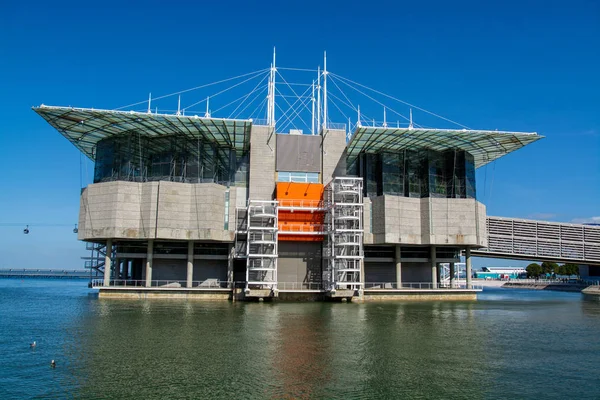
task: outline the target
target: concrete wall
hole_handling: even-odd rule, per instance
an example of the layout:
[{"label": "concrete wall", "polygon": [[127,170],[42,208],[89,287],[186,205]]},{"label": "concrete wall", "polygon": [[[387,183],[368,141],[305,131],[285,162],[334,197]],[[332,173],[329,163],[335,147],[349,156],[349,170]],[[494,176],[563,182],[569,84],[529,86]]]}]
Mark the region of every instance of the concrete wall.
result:
[{"label": "concrete wall", "polygon": [[363,197],[363,227],[364,233],[363,240],[363,244],[367,245],[372,244],[374,240],[373,233],[373,228],[371,223],[372,221],[372,209],[371,200],[367,197]]},{"label": "concrete wall", "polygon": [[273,128],[266,126],[259,126],[253,125],[251,130],[250,139],[249,196],[249,200],[271,200],[272,198],[275,186],[275,167],[276,139],[277,135],[273,133]]},{"label": "concrete wall", "polygon": [[120,239],[165,239],[233,241],[233,234],[235,218],[236,190],[230,191],[229,218],[229,230],[224,230],[225,216],[225,194],[228,189],[218,184],[206,183],[146,182],[142,183],[134,182],[116,181],[89,185],[82,193],[80,203],[79,228],[78,236],[79,240],[91,240],[111,238]]},{"label": "concrete wall", "polygon": [[421,245],[456,245],[487,246],[487,234],[485,226],[485,206],[473,199],[420,198],[409,198],[398,196],[384,195],[371,198],[373,244],[386,244],[393,243]]},{"label": "concrete wall", "polygon": [[333,177],[342,176],[346,176],[346,133],[344,130],[332,129],[327,129],[323,135],[322,148],[322,182],[325,186]]},{"label": "concrete wall", "polygon": [[277,134],[277,152],[276,159],[277,171],[315,172],[320,174],[321,170],[321,137],[314,135],[301,135]]},{"label": "concrete wall", "polygon": [[321,266],[321,250],[322,244],[319,242],[287,242],[281,241],[278,246],[279,253],[277,270],[278,282],[321,282],[322,277]]}]

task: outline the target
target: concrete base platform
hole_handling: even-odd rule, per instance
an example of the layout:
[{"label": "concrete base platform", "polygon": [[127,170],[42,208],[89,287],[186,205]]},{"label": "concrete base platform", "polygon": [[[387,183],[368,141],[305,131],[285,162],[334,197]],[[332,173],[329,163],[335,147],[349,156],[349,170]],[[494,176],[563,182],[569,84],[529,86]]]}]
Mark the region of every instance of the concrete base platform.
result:
[{"label": "concrete base platform", "polygon": [[481,292],[481,289],[422,289],[387,289],[389,290],[382,289],[370,290],[366,289],[363,294],[362,301],[368,302],[371,301],[472,301],[477,299],[477,293]]},{"label": "concrete base platform", "polygon": [[357,295],[357,291],[353,290],[334,290],[336,291],[331,291],[327,292],[327,297],[331,298],[332,299],[351,299]]},{"label": "concrete base platform", "polygon": [[247,299],[247,300],[266,299],[277,297],[277,293],[270,289],[250,289],[248,290],[243,292],[243,296],[242,300]]},{"label": "concrete base platform", "polygon": [[381,301],[442,301],[465,300],[476,300],[477,293],[481,292],[481,289],[444,289],[440,290],[416,289],[371,289],[365,290],[362,296],[357,296],[357,292],[353,290],[338,290],[334,293],[316,290],[282,290],[274,294],[270,289],[252,289],[248,294],[242,288],[230,289],[217,288],[213,289],[188,288],[126,287],[99,287],[99,298],[132,299],[189,299],[227,301],[255,301],[260,300],[297,302],[298,301],[340,301],[344,300],[358,302]]},{"label": "concrete base platform", "polygon": [[99,290],[99,298],[105,298],[128,299],[148,299],[152,298],[161,299],[188,299],[209,300],[228,301],[231,297],[231,289],[208,289],[186,288],[153,288],[133,287],[129,288],[123,287],[101,287]]}]

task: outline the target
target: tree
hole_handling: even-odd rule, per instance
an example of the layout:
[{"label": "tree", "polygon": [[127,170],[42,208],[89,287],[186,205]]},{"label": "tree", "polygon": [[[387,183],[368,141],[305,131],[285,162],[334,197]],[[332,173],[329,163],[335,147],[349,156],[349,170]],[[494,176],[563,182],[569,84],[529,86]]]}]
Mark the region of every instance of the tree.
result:
[{"label": "tree", "polygon": [[565,265],[559,265],[555,271],[556,275],[568,275],[566,271]]},{"label": "tree", "polygon": [[576,264],[568,263],[563,265],[565,275],[574,275],[579,276],[579,266]]},{"label": "tree", "polygon": [[544,274],[550,274],[555,273],[558,268],[558,264],[554,262],[544,261],[541,266],[542,270]]},{"label": "tree", "polygon": [[537,278],[538,277],[543,273],[543,269],[542,268],[539,264],[535,263],[530,263],[526,268],[528,278],[529,277]]}]

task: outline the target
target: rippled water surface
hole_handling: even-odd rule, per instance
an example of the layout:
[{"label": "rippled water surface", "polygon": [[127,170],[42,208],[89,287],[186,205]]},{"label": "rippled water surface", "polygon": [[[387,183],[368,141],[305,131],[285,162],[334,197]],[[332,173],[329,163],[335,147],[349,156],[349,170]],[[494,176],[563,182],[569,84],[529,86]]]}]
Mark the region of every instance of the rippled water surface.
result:
[{"label": "rippled water surface", "polygon": [[[82,281],[1,279],[0,284],[0,399],[23,398],[201,398],[246,399],[282,398],[479,399],[600,398],[600,302],[586,301],[577,293],[498,289],[485,291],[477,302],[364,304],[301,303],[285,304],[209,302],[175,300],[129,301],[97,299]],[[52,358],[58,363],[55,369],[49,368]],[[30,350],[29,343],[35,340],[38,347]]]}]

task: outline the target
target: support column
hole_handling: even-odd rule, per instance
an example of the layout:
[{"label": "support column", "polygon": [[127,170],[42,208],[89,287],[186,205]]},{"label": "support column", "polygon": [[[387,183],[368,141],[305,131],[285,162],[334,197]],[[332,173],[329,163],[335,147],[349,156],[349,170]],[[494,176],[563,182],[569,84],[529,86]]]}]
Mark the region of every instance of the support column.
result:
[{"label": "support column", "polygon": [[227,274],[227,278],[228,288],[233,288],[234,263],[235,253],[235,248],[233,243],[229,245],[228,257]]},{"label": "support column", "polygon": [[469,247],[467,247],[465,251],[466,265],[466,287],[469,289],[473,288],[472,287],[472,277],[471,279],[472,270],[471,251]]},{"label": "support column", "polygon": [[186,287],[191,289],[193,280],[194,258],[194,241],[189,241],[188,244],[187,265],[187,274]]},{"label": "support column", "polygon": [[111,273],[111,269],[112,245],[112,238],[108,238],[110,239],[107,239],[106,248],[105,262],[104,269],[104,286],[110,286]]},{"label": "support column", "polygon": [[366,288],[365,287],[365,273],[364,262],[364,258],[360,260],[360,282],[362,285],[362,289]]},{"label": "support column", "polygon": [[401,289],[402,288],[402,284],[401,263],[401,248],[399,244],[398,243],[395,247],[395,257],[396,277],[396,281],[397,289]]},{"label": "support column", "polygon": [[151,239],[149,240],[148,241],[147,253],[146,262],[146,279],[145,286],[147,287],[151,287],[152,275],[153,253],[153,240]]},{"label": "support column", "polygon": [[449,265],[450,283],[450,287],[453,288],[455,287],[455,265],[452,261]]},{"label": "support column", "polygon": [[436,252],[436,248],[435,246],[431,246],[431,252],[430,256],[431,266],[431,271],[432,289],[438,288],[437,287],[437,267]]}]

